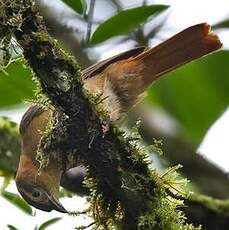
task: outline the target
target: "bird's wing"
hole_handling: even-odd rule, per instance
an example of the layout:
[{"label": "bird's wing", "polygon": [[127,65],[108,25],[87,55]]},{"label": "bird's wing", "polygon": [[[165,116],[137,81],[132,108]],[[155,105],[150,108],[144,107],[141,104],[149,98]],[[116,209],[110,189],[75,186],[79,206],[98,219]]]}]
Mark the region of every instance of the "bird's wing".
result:
[{"label": "bird's wing", "polygon": [[105,60],[99,62],[91,66],[90,66],[82,71],[82,75],[84,80],[88,78],[90,78],[98,74],[104,70],[105,68],[109,66],[109,65],[121,60],[127,59],[131,57],[134,57],[138,55],[144,51],[145,49],[145,47],[141,46],[121,53]]},{"label": "bird's wing", "polygon": [[44,108],[41,106],[37,104],[32,104],[23,116],[21,120],[19,130],[20,130],[20,134],[23,135],[25,131],[26,131],[28,126],[29,126],[31,122],[34,118],[34,117],[38,116],[42,113],[44,112]]}]

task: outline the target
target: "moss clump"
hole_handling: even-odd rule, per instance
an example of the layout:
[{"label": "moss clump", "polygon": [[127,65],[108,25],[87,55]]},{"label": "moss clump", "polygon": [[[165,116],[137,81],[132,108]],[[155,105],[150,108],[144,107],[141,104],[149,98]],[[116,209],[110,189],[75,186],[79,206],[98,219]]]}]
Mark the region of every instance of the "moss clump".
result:
[{"label": "moss clump", "polygon": [[[98,186],[98,182],[91,177],[86,180],[87,185],[91,190],[91,194],[88,199],[91,205],[88,214],[95,219],[95,230],[99,225],[99,229],[125,229],[138,229],[145,230],[152,229],[173,230],[177,229],[192,230],[200,230],[201,228],[185,223],[186,219],[183,212],[178,210],[177,207],[183,206],[183,201],[172,197],[171,194],[178,191],[177,184],[181,186],[187,182],[185,181],[177,180],[177,174],[176,170],[181,166],[177,166],[167,170],[164,174],[160,175],[154,170],[150,170],[148,156],[145,150],[139,145],[137,140],[130,140],[129,136],[116,130],[120,141],[128,151],[124,153],[129,155],[121,156],[119,169],[121,180],[122,180],[121,191],[125,194],[128,201],[120,201],[114,204],[111,196],[108,201],[104,196],[103,190]],[[135,217],[133,213],[129,213],[133,221],[128,220],[127,211],[128,213],[127,206],[131,207],[136,215]],[[183,195],[179,193],[180,198]],[[178,189],[182,191],[182,187]]]}]

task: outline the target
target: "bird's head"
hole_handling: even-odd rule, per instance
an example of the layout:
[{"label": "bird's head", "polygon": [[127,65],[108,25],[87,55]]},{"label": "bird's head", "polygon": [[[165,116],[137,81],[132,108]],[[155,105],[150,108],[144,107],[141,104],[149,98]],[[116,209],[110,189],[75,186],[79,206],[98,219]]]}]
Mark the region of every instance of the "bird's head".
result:
[{"label": "bird's head", "polygon": [[28,156],[22,154],[20,158],[19,168],[18,169],[16,179],[16,184],[17,188],[21,195],[29,204],[38,209],[49,212],[55,210],[63,213],[67,213],[67,211],[62,205],[59,201],[58,196],[60,179],[62,172],[56,168],[51,167],[47,166],[47,168],[38,171],[39,165],[34,163]]},{"label": "bird's head", "polygon": [[34,207],[44,211],[48,211],[54,210],[65,213],[67,212],[65,208],[61,205],[58,198],[61,175],[64,172],[59,169],[57,162],[51,160],[48,166],[39,170],[39,163],[36,159],[37,152],[38,146],[42,136],[42,133],[45,129],[47,124],[51,117],[51,111],[45,110],[41,107],[35,105],[30,107],[24,115],[21,121],[20,127],[21,139],[22,139],[21,146],[22,151],[16,177],[16,185],[18,190],[21,195],[28,203]]}]

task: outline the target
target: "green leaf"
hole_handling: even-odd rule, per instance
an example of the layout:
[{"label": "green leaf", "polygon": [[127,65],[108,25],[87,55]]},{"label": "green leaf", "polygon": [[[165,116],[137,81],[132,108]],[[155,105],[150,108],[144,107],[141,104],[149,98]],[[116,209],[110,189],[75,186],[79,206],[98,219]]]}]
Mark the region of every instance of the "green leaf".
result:
[{"label": "green leaf", "polygon": [[19,230],[17,228],[12,225],[8,225],[6,226],[10,229],[8,230]]},{"label": "green leaf", "polygon": [[2,195],[7,201],[8,201],[13,204],[20,209],[25,213],[31,215],[33,214],[31,206],[29,206],[21,197],[16,194],[10,192],[4,191],[3,190]]},{"label": "green leaf", "polygon": [[[31,77],[31,72],[29,68],[25,68],[22,62],[20,61],[16,61],[12,63],[11,63],[4,71],[0,72],[0,108],[3,107],[15,105],[21,103],[26,99],[31,99],[33,95],[33,91],[36,88],[34,83],[32,82]],[[7,74],[3,73],[7,71]]]},{"label": "green leaf", "polygon": [[83,14],[84,10],[85,2],[81,0],[64,0],[62,1],[74,10],[74,11],[80,14]]},{"label": "green leaf", "polygon": [[229,28],[229,19],[226,19],[212,26],[212,29],[216,29]]},{"label": "green leaf", "polygon": [[57,222],[63,218],[58,217],[56,218],[54,218],[47,221],[42,224],[38,229],[39,230],[44,230],[51,225],[56,223]]},{"label": "green leaf", "polygon": [[126,10],[124,10],[115,15],[111,17],[99,26],[97,28],[93,34],[91,40],[91,44],[95,44],[100,43],[110,38],[115,36],[128,34],[130,32],[137,28],[140,24],[145,22],[150,16],[154,16],[160,13],[168,8],[168,6],[166,5],[150,5],[146,6],[143,6]]},{"label": "green leaf", "polygon": [[195,142],[200,142],[208,129],[213,123],[225,110],[228,106],[229,102],[229,70],[228,65],[229,55],[229,51],[221,51],[197,61],[193,62],[178,69],[170,73],[165,77],[156,82],[150,90],[149,88],[148,98],[151,102],[155,102],[166,110],[170,114],[178,120],[185,130],[185,134]]}]

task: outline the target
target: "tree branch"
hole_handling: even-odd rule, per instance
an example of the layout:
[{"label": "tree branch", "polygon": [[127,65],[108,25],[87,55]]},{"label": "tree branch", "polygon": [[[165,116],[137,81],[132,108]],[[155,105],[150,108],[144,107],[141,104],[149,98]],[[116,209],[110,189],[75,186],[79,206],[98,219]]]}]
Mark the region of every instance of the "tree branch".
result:
[{"label": "tree branch", "polygon": [[196,148],[189,143],[182,139],[179,134],[177,135],[172,135],[166,134],[162,131],[153,125],[153,123],[147,118],[151,118],[155,116],[152,110],[144,108],[138,108],[131,112],[132,123],[140,117],[142,122],[141,121],[140,132],[145,142],[151,145],[153,138],[163,140],[163,157],[172,165],[180,164],[184,166],[181,170],[184,175],[190,179],[192,183],[196,186],[200,192],[213,197],[221,199],[228,199],[229,195],[229,179],[228,175],[215,165],[202,156],[196,152]]},{"label": "tree branch", "polygon": [[[38,0],[36,0],[36,4],[39,10],[39,13],[44,17],[45,23],[47,26],[50,34],[63,43],[64,45],[71,54],[75,56],[79,64],[84,68],[89,66],[92,62],[83,48],[82,43],[77,37],[77,33],[75,28],[70,28],[65,24],[63,22],[59,12],[54,11],[54,9],[46,5],[44,1]],[[84,22],[85,24],[86,26],[86,22]]]}]

